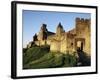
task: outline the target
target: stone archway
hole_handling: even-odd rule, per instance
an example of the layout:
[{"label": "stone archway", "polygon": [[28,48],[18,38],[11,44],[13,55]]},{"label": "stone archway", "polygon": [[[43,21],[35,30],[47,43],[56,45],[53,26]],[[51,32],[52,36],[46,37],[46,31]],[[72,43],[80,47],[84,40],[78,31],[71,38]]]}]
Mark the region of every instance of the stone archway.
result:
[{"label": "stone archway", "polygon": [[85,44],[85,39],[83,38],[76,38],[75,41],[75,49],[78,50],[78,49],[82,51],[84,50]]}]

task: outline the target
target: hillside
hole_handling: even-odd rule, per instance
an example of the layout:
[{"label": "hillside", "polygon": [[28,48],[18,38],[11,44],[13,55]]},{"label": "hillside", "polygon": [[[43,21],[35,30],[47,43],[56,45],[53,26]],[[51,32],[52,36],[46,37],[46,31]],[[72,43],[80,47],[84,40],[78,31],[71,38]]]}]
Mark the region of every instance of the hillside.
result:
[{"label": "hillside", "polygon": [[65,67],[69,67],[76,66],[77,61],[77,57],[76,59],[75,55],[64,54],[57,52],[59,53],[55,53],[49,52],[49,46],[43,46],[39,47],[35,46],[37,47],[33,47],[26,50],[24,54],[23,52],[23,69],[33,69],[46,68],[50,68]]}]

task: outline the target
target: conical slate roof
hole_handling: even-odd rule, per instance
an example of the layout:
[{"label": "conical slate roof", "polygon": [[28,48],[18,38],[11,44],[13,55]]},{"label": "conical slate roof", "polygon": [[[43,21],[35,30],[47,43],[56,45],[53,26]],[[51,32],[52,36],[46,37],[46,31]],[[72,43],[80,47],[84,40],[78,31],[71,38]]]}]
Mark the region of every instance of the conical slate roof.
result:
[{"label": "conical slate roof", "polygon": [[63,25],[62,27],[61,23],[60,21],[57,27],[58,28],[62,28],[63,30]]}]

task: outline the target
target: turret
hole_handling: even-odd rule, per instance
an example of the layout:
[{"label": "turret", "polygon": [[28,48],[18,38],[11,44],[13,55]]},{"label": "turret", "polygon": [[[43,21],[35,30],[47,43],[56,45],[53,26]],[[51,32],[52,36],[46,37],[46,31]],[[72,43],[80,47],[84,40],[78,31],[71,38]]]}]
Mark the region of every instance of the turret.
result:
[{"label": "turret", "polygon": [[48,31],[46,27],[47,25],[46,24],[42,24],[41,28],[38,35],[38,40],[43,40],[47,39],[47,33]]},{"label": "turret", "polygon": [[47,32],[48,31],[46,27],[48,26],[46,24],[42,24],[40,31],[45,32]]},{"label": "turret", "polygon": [[60,24],[62,23],[59,23],[56,30],[56,35],[58,36],[65,32],[62,25]]},{"label": "turret", "polygon": [[38,39],[37,40],[37,35],[36,33],[33,37],[33,41],[37,41]]}]

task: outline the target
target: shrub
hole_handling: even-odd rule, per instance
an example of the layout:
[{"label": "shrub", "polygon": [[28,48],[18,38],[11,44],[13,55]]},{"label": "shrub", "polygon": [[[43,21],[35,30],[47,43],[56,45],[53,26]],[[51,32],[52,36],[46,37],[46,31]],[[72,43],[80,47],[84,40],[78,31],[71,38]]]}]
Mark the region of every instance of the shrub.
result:
[{"label": "shrub", "polygon": [[23,53],[26,53],[27,49],[28,48],[23,48]]},{"label": "shrub", "polygon": [[76,56],[75,55],[65,54],[64,57],[64,61],[65,65],[63,66],[69,67],[67,66],[71,67],[76,66],[77,60]]}]

